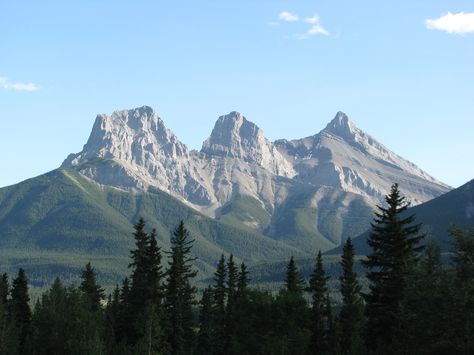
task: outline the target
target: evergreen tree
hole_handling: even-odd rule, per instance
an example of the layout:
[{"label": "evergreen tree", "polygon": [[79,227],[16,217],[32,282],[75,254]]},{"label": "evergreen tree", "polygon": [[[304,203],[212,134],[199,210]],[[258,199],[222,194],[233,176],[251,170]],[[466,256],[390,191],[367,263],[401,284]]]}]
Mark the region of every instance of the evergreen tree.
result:
[{"label": "evergreen tree", "polygon": [[24,269],[20,268],[18,274],[17,278],[14,279],[12,285],[10,307],[10,316],[15,325],[18,332],[18,354],[29,354],[28,343],[31,332],[31,310],[29,305],[28,284]]},{"label": "evergreen tree", "polygon": [[226,284],[227,288],[227,301],[226,310],[225,333],[225,344],[224,348],[226,353],[229,353],[230,344],[232,336],[237,325],[235,322],[235,310],[237,297],[238,277],[238,270],[236,265],[233,259],[233,255],[231,254],[228,261],[227,266],[227,280]]},{"label": "evergreen tree", "polygon": [[5,272],[0,278],[0,305],[1,305],[5,306],[7,302],[7,298],[9,293],[9,285],[8,276]]},{"label": "evergreen tree", "polygon": [[175,231],[171,240],[171,249],[169,265],[166,273],[167,277],[165,291],[165,305],[168,322],[167,337],[170,347],[170,353],[174,355],[187,354],[191,353],[193,348],[195,335],[193,329],[193,319],[192,306],[195,304],[194,297],[196,291],[195,287],[191,286],[190,280],[196,276],[197,272],[192,269],[192,262],[196,259],[190,256],[193,240],[189,239],[189,233],[184,226],[184,222],[182,220]]},{"label": "evergreen tree", "polygon": [[245,264],[242,261],[240,268],[237,284],[237,291],[239,296],[243,295],[247,287],[250,282],[249,273]]},{"label": "evergreen tree", "polygon": [[96,282],[96,275],[94,270],[92,267],[89,261],[82,272],[81,278],[82,280],[78,290],[82,291],[90,305],[93,310],[99,310],[101,306],[101,302],[105,297],[104,289]]},{"label": "evergreen tree", "polygon": [[213,311],[213,297],[214,293],[211,287],[207,287],[203,292],[201,301],[200,318],[199,316],[200,326],[197,341],[197,345],[195,353],[198,355],[211,355],[215,354],[214,341],[215,343],[215,332],[216,330],[214,322]]},{"label": "evergreen tree", "polygon": [[215,284],[213,288],[214,297],[213,310],[215,329],[215,333],[214,346],[216,354],[224,354],[226,342],[226,306],[227,290],[226,285],[227,269],[224,255],[222,255],[218,263],[214,277]]},{"label": "evergreen tree", "polygon": [[286,276],[285,280],[285,284],[287,291],[300,294],[302,293],[305,287],[305,283],[299,272],[297,267],[292,256],[287,266]]},{"label": "evergreen tree", "polygon": [[370,291],[365,297],[367,305],[366,310],[367,321],[366,328],[366,344],[369,352],[376,353],[384,352],[389,353],[395,351],[396,346],[395,342],[399,336],[401,311],[401,304],[409,275],[413,270],[417,257],[417,253],[422,249],[417,245],[423,236],[419,235],[420,225],[413,225],[415,218],[414,214],[404,218],[403,214],[409,206],[399,192],[398,185],[394,184],[389,195],[386,196],[387,208],[378,206],[372,226],[372,231],[367,241],[368,245],[372,248],[372,253],[367,256],[367,260],[363,262],[368,269],[367,275]]},{"label": "evergreen tree", "polygon": [[[156,239],[156,231],[154,230],[149,234],[145,232],[145,221],[141,218],[134,226],[135,249],[131,251],[132,263],[128,266],[132,268],[131,283],[126,307],[130,307],[126,312],[131,323],[127,332],[127,339],[129,344],[135,344],[140,341],[141,347],[145,347],[151,343],[155,344],[162,333],[163,321],[162,299],[163,295],[162,282],[163,276],[161,262],[161,252]],[[158,346],[153,345],[152,348]]]},{"label": "evergreen tree", "polygon": [[457,315],[459,333],[462,337],[461,341],[462,345],[462,352],[466,354],[471,354],[474,350],[474,258],[474,227],[465,232],[457,226],[453,226],[450,230],[450,234],[454,239],[454,254],[452,258],[455,266],[455,302],[457,306]]},{"label": "evergreen tree", "polygon": [[311,327],[312,337],[311,335],[310,352],[312,354],[326,354],[328,351],[328,346],[327,332],[328,326],[327,291],[328,293],[327,284],[329,277],[327,277],[323,267],[323,263],[321,251],[318,253],[314,270],[310,278],[310,290],[312,294]]},{"label": "evergreen tree", "polygon": [[10,320],[9,320],[7,303],[9,292],[9,284],[8,277],[5,272],[0,279],[0,354],[5,354],[14,353],[17,347],[16,341],[12,341],[13,335],[13,329]]},{"label": "evergreen tree", "polygon": [[361,288],[357,279],[357,274],[353,271],[354,255],[354,249],[351,238],[348,238],[343,248],[343,252],[341,260],[342,274],[340,277],[340,291],[342,295],[342,305],[339,316],[339,327],[341,334],[341,340],[340,347],[342,354],[363,354],[363,349],[362,347],[363,343],[361,331],[363,320],[363,303],[360,292]]}]

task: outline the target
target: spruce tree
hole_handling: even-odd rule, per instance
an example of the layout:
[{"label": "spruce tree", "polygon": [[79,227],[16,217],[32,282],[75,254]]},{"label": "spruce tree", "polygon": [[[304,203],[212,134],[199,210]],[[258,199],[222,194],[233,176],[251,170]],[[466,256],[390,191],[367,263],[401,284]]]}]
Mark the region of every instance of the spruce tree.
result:
[{"label": "spruce tree", "polygon": [[462,351],[466,354],[471,354],[474,350],[474,258],[474,228],[464,231],[455,225],[450,228],[450,233],[454,240],[454,254],[452,258],[455,268],[455,301],[457,305],[457,317],[459,333],[461,337]]},{"label": "spruce tree", "polygon": [[328,350],[328,341],[327,337],[328,323],[327,294],[328,291],[327,286],[328,277],[327,277],[323,267],[323,263],[321,251],[318,252],[314,270],[310,278],[310,290],[312,294],[312,300],[311,319],[310,323],[312,332],[309,352],[312,354],[325,354]]},{"label": "spruce tree", "polygon": [[98,310],[101,306],[101,302],[105,297],[104,289],[97,283],[95,271],[92,267],[89,261],[82,272],[81,278],[82,280],[78,290],[82,291],[87,301],[90,305],[92,310]]},{"label": "spruce tree", "polygon": [[243,261],[240,266],[240,269],[238,277],[237,286],[237,291],[240,297],[243,293],[244,293],[248,286],[250,282],[249,272],[247,269],[247,267]]},{"label": "spruce tree", "polygon": [[8,316],[7,300],[9,293],[9,286],[8,277],[5,272],[0,278],[0,354],[7,354],[13,351],[11,341],[12,336],[11,335],[12,328],[9,321]]},{"label": "spruce tree", "polygon": [[168,322],[167,335],[168,342],[170,346],[170,353],[175,355],[188,354],[192,352],[195,336],[193,328],[194,325],[192,308],[195,303],[194,296],[197,290],[189,283],[198,273],[192,269],[192,263],[196,258],[190,256],[192,245],[194,240],[190,239],[188,230],[184,227],[184,223],[182,220],[175,231],[171,240],[171,248],[169,265],[166,273],[167,277],[165,291],[165,308]]},{"label": "spruce tree", "polygon": [[409,276],[413,271],[418,252],[422,249],[418,244],[423,236],[419,234],[421,224],[413,225],[415,218],[414,214],[406,217],[402,214],[408,209],[409,205],[401,195],[397,184],[393,184],[389,195],[385,199],[388,207],[378,206],[372,226],[372,231],[367,241],[368,245],[372,248],[372,253],[367,256],[367,260],[363,261],[368,270],[367,277],[370,283],[369,287],[370,291],[365,297],[367,305],[366,310],[367,321],[366,326],[366,344],[369,352],[375,353],[395,351],[396,343],[400,329],[401,305]]},{"label": "spruce tree", "polygon": [[305,288],[305,284],[304,280],[301,276],[295,263],[292,255],[287,266],[285,282],[286,290],[293,293],[301,294]]},{"label": "spruce tree", "polygon": [[363,354],[362,346],[363,342],[361,333],[363,318],[363,302],[361,296],[361,287],[357,279],[357,274],[353,271],[354,257],[354,249],[351,238],[348,238],[343,248],[343,252],[341,260],[342,274],[339,279],[340,281],[340,291],[342,295],[342,305],[339,316],[339,327],[341,335],[340,347],[342,354]]},{"label": "spruce tree", "polygon": [[8,276],[5,272],[0,278],[0,305],[1,305],[5,306],[7,302],[7,298],[9,293],[9,285]]},{"label": "spruce tree", "polygon": [[227,279],[226,283],[227,293],[226,318],[225,323],[225,343],[224,348],[226,353],[229,353],[230,344],[232,336],[237,325],[235,321],[235,310],[237,298],[238,274],[238,270],[236,265],[233,259],[233,255],[231,254],[227,263]]},{"label": "spruce tree", "polygon": [[31,310],[29,305],[28,284],[24,269],[20,268],[17,277],[13,280],[11,293],[10,308],[10,316],[18,331],[18,354],[29,354],[28,343],[31,332]]},{"label": "spruce tree", "polygon": [[197,339],[197,345],[195,353],[198,355],[211,355],[215,354],[215,349],[214,345],[216,337],[215,336],[216,329],[214,321],[213,308],[212,310],[214,293],[211,287],[207,287],[203,292],[202,298],[200,304],[201,304],[199,320],[200,322],[200,326]]},{"label": "spruce tree", "polygon": [[132,261],[129,266],[132,270],[130,289],[127,302],[129,319],[130,323],[128,332],[127,339],[130,344],[135,344],[140,341],[141,346],[146,346],[146,340],[140,338],[147,337],[149,345],[151,343],[150,338],[150,334],[154,334],[153,339],[153,344],[158,339],[162,329],[163,312],[162,308],[163,288],[162,283],[163,275],[161,263],[161,251],[157,243],[155,229],[149,235],[145,230],[145,221],[141,218],[134,226],[135,249],[131,251]]},{"label": "spruce tree", "polygon": [[214,346],[216,354],[223,354],[225,350],[226,340],[226,308],[227,290],[226,285],[227,269],[224,255],[222,255],[218,263],[214,276],[213,299],[214,297],[213,307],[214,323],[216,328],[215,333]]}]

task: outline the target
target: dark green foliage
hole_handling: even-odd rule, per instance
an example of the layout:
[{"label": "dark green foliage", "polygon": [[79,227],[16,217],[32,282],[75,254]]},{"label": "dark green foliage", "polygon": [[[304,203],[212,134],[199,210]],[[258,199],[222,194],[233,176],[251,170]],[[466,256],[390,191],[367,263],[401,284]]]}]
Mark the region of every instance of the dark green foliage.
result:
[{"label": "dark green foliage", "polygon": [[245,264],[242,261],[238,277],[238,284],[237,288],[239,295],[243,294],[247,287],[250,282],[249,273]]},{"label": "dark green foliage", "polygon": [[297,267],[292,256],[287,266],[285,282],[286,290],[291,293],[301,294],[305,287],[305,283],[299,272]]},{"label": "dark green foliage", "polygon": [[363,354],[363,340],[361,332],[363,325],[363,303],[360,292],[361,288],[357,278],[357,274],[353,271],[354,257],[354,249],[351,238],[348,238],[344,246],[341,261],[342,274],[339,279],[340,281],[340,290],[342,297],[342,304],[339,316],[340,344],[341,354]]},{"label": "dark green foliage", "polygon": [[79,289],[85,296],[90,305],[93,310],[97,310],[101,307],[101,302],[105,297],[104,291],[102,287],[97,284],[95,272],[89,261],[86,266],[82,273],[81,278],[82,280]]},{"label": "dark green foliage", "polygon": [[455,270],[455,288],[456,292],[455,299],[457,319],[457,328],[461,330],[460,337],[461,347],[464,353],[468,354],[474,351],[474,259],[474,227],[465,232],[458,227],[454,226],[449,230],[454,240],[454,245],[455,249],[453,259]]},{"label": "dark green foliage", "polygon": [[372,232],[367,242],[372,249],[372,253],[367,256],[367,260],[363,262],[368,269],[367,276],[370,282],[370,291],[365,297],[367,302],[366,311],[367,318],[366,329],[366,344],[370,352],[377,353],[384,351],[390,353],[396,345],[397,338],[400,334],[401,320],[401,304],[410,274],[413,272],[418,253],[421,249],[418,244],[422,237],[419,233],[420,225],[413,225],[416,216],[402,217],[402,213],[406,211],[409,205],[401,195],[397,184],[393,184],[389,195],[386,196],[387,208],[377,206],[378,210],[375,214],[374,222],[372,224]]},{"label": "dark green foliage", "polygon": [[9,311],[10,319],[14,324],[18,341],[18,354],[28,354],[29,350],[27,340],[31,333],[31,310],[29,304],[28,283],[25,272],[22,268],[20,268],[17,276],[12,283],[11,298],[9,306],[10,310]]},{"label": "dark green foliage", "polygon": [[224,255],[221,255],[219,262],[218,262],[214,278],[213,295],[213,304],[212,308],[215,328],[214,351],[217,354],[224,354],[226,343],[226,311],[227,289],[226,284],[227,272],[227,268]]},{"label": "dark green foliage", "polygon": [[200,355],[211,355],[215,354],[215,348],[214,343],[216,339],[215,337],[216,327],[214,321],[213,305],[214,301],[214,293],[211,287],[207,287],[203,292],[202,298],[200,303],[201,307],[199,320],[200,324],[197,340],[197,345],[196,349],[195,354]]},{"label": "dark green foliage", "polygon": [[327,291],[328,293],[327,284],[328,278],[324,270],[321,251],[318,252],[315,267],[310,279],[310,290],[312,294],[312,304],[310,325],[311,327],[311,340],[309,350],[311,354],[325,354],[329,352],[328,333],[328,322]]},{"label": "dark green foliage", "polygon": [[34,330],[35,330],[33,339],[34,347],[34,354],[54,355],[69,354],[101,354],[105,353],[103,314],[91,309],[89,300],[83,297],[82,292],[73,287],[63,287],[59,279],[56,279],[50,290],[45,293],[35,307],[33,320]]},{"label": "dark green foliage", "polygon": [[196,259],[190,255],[193,242],[189,237],[189,233],[184,226],[184,222],[182,220],[174,233],[171,242],[171,250],[169,264],[166,274],[167,276],[165,292],[165,308],[167,319],[167,340],[170,346],[170,352],[173,354],[190,354],[193,348],[195,335],[194,331],[193,312],[192,308],[195,303],[194,297],[196,290],[190,283],[197,273],[192,267],[192,262]]}]

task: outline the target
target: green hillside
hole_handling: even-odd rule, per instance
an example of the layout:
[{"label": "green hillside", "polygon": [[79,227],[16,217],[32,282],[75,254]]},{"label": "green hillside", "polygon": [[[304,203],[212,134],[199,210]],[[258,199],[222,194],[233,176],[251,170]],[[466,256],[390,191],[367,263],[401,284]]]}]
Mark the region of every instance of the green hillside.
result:
[{"label": "green hillside", "polygon": [[[416,222],[423,224],[422,232],[426,234],[426,239],[430,239],[436,242],[444,253],[452,250],[452,238],[449,234],[449,227],[454,224],[459,226],[464,230],[474,227],[474,180],[471,181],[447,193],[432,200],[409,209],[406,214],[416,214]],[[366,231],[354,239],[354,244],[357,254],[367,254],[369,251],[366,241],[369,232]],[[327,252],[327,254],[340,254],[343,248],[339,246],[332,250]]]},{"label": "green hillside", "polygon": [[129,250],[133,247],[132,225],[142,216],[150,228],[157,228],[160,246],[167,249],[172,232],[182,218],[195,241],[193,251],[198,258],[196,265],[202,278],[207,277],[213,272],[215,263],[222,252],[233,253],[238,260],[245,260],[249,263],[264,260],[277,260],[286,258],[291,255],[306,256],[305,252],[248,229],[211,219],[202,215],[166,194],[156,190],[132,193],[97,185],[71,170],[58,169],[46,174],[0,190],[0,270],[14,273],[19,266],[26,269],[33,285],[38,287],[51,282],[54,277],[59,276],[66,281],[76,280],[82,267],[90,260],[96,268],[104,285],[120,281],[127,271]]}]

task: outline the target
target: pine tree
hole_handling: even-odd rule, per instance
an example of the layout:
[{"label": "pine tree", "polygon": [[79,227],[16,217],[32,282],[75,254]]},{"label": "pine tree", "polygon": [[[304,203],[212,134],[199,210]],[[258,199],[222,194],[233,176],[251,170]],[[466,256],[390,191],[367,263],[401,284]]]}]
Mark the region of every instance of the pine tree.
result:
[{"label": "pine tree", "polygon": [[213,307],[213,299],[214,293],[211,287],[207,287],[203,292],[202,298],[200,303],[201,305],[199,321],[200,321],[200,326],[197,341],[197,345],[195,353],[198,355],[213,355],[215,352],[214,343],[216,338],[215,335],[216,328],[215,328],[213,312],[212,305]]},{"label": "pine tree", "polygon": [[239,296],[243,295],[248,286],[250,282],[249,273],[247,269],[247,267],[244,262],[242,262],[240,268],[237,284],[237,292]]},{"label": "pine tree", "polygon": [[184,222],[182,220],[175,231],[171,240],[171,248],[169,266],[166,273],[167,277],[165,291],[165,301],[166,313],[168,321],[167,337],[170,347],[170,353],[176,355],[187,354],[191,353],[193,348],[195,335],[193,329],[193,318],[192,307],[195,303],[194,298],[196,291],[195,287],[191,286],[190,280],[196,276],[197,272],[192,269],[192,262],[196,259],[190,256],[193,240],[189,239],[189,233],[184,226]]},{"label": "pine tree", "polygon": [[354,255],[354,249],[351,238],[348,238],[343,248],[343,252],[341,260],[342,274],[340,277],[340,291],[342,295],[342,306],[340,311],[339,320],[341,336],[341,341],[340,346],[342,354],[363,354],[362,346],[363,342],[361,333],[363,318],[363,303],[360,292],[361,288],[357,279],[357,274],[353,271]]},{"label": "pine tree", "polygon": [[466,232],[456,226],[450,228],[450,233],[454,240],[454,254],[452,258],[455,266],[455,300],[458,307],[458,323],[459,335],[462,335],[462,351],[466,354],[471,354],[474,350],[474,315],[474,227]]},{"label": "pine tree", "polygon": [[286,277],[285,282],[286,290],[290,292],[295,293],[301,294],[305,288],[305,284],[304,280],[301,276],[296,265],[292,256],[287,266]]},{"label": "pine tree", "polygon": [[98,310],[101,306],[101,302],[105,297],[104,289],[97,283],[95,271],[92,267],[89,261],[82,272],[81,278],[82,280],[78,290],[82,291],[90,305],[92,310]]},{"label": "pine tree", "polygon": [[29,305],[28,284],[24,269],[20,268],[17,277],[13,280],[11,293],[10,314],[12,320],[15,324],[18,331],[18,342],[19,340],[18,351],[19,355],[29,353],[27,342],[31,333],[31,310]]},{"label": "pine tree", "polygon": [[234,332],[236,326],[235,319],[235,309],[236,305],[237,297],[238,272],[237,267],[233,259],[233,255],[231,254],[228,261],[227,266],[227,280],[226,284],[227,292],[226,318],[225,323],[225,343],[224,348],[226,353],[229,353],[230,344],[232,336]]},{"label": "pine tree", "polygon": [[213,297],[214,299],[213,306],[213,310],[215,329],[215,333],[214,346],[216,354],[224,354],[226,342],[226,308],[227,290],[226,285],[227,269],[224,255],[222,255],[218,263],[214,277]]},{"label": "pine tree", "polygon": [[413,270],[417,257],[417,253],[422,249],[417,245],[423,236],[419,235],[420,225],[413,225],[415,218],[414,214],[404,218],[403,214],[409,206],[399,192],[398,185],[394,184],[389,195],[385,199],[388,205],[386,208],[378,206],[372,226],[372,231],[367,241],[368,245],[372,248],[372,252],[363,263],[368,268],[367,277],[370,283],[370,292],[365,297],[367,305],[366,310],[367,321],[366,328],[366,344],[369,351],[374,353],[395,351],[394,347],[400,330],[401,304],[410,274]]},{"label": "pine tree", "polygon": [[16,347],[16,344],[12,344],[11,340],[12,338],[12,328],[8,318],[8,314],[7,301],[9,293],[9,284],[8,277],[5,272],[0,279],[0,354],[7,354],[13,352],[13,347]]},{"label": "pine tree", "polygon": [[[162,307],[163,289],[162,282],[163,276],[161,262],[161,251],[157,243],[156,236],[156,229],[149,234],[145,232],[145,221],[141,218],[134,226],[135,249],[131,251],[131,255],[132,261],[129,266],[132,270],[130,289],[127,302],[129,320],[131,324],[127,333],[127,339],[130,344],[136,344],[139,340],[142,346],[146,346],[142,338],[147,337],[149,344],[158,339],[161,332],[163,313]],[[152,337],[152,341],[150,339],[150,334],[154,334]]]},{"label": "pine tree", "polygon": [[310,290],[312,294],[311,327],[312,337],[311,335],[310,350],[310,354],[323,354],[327,353],[328,349],[327,328],[328,330],[327,318],[328,314],[327,309],[327,282],[330,277],[327,277],[323,267],[323,263],[321,251],[318,253],[314,270],[310,278]]}]

